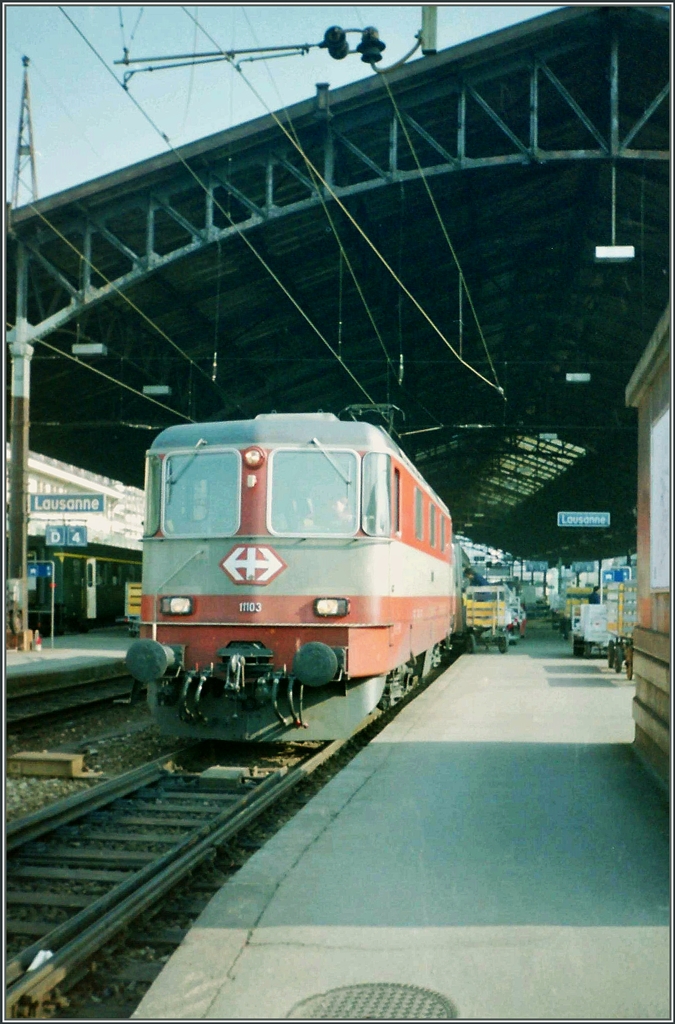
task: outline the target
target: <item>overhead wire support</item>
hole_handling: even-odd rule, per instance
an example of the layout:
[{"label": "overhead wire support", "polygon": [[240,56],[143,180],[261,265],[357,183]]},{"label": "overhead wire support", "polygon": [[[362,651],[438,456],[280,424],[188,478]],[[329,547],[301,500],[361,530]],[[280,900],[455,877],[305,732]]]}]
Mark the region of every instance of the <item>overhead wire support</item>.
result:
[{"label": "overhead wire support", "polygon": [[33,131],[28,70],[31,59],[27,56],[22,56],[22,62],[24,69],[19,123],[12,193],[12,208],[16,208],[19,204],[19,187],[23,182],[22,175],[24,168],[29,164],[31,175],[31,198],[35,201],[38,197],[38,190],[35,153]]},{"label": "overhead wire support", "polygon": [[[459,354],[447,339],[441,330],[406,286],[345,205],[330,184],[312,162],[299,143],[284,125],[276,113],[269,106],[240,68],[232,64],[243,78],[249,88],[276,123],[289,141],[305,161],[327,193],[334,200],[357,231],[423,317],[460,362],[469,370],[504,397],[503,388],[491,381],[464,359],[460,359]],[[200,25],[202,32],[217,46],[217,41]],[[183,10],[192,21],[197,20],[183,5]]]},{"label": "overhead wire support", "polygon": [[[214,204],[228,220],[238,233],[242,240],[278,285],[303,318],[331,352],[362,393],[372,402],[373,398],[367,391],[293,296],[277,275],[267,263],[227,211],[215,198]],[[128,90],[124,90],[145,119],[164,141],[174,155],[204,191],[208,191],[202,180],[176,148],[172,144],[169,138],[155,123],[150,116]],[[63,8],[59,6],[60,10],[117,84],[124,89],[124,84],[120,81],[101,55],[82,31]],[[205,373],[201,367],[197,367],[201,373]]]}]

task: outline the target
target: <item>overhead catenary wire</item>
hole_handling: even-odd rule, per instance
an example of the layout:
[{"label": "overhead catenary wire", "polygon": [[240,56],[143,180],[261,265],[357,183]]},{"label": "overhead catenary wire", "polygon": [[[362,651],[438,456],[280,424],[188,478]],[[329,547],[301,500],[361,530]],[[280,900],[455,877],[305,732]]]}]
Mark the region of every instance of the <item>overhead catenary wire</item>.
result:
[{"label": "overhead catenary wire", "polygon": [[[430,316],[403,282],[348,209],[307,155],[273,110],[268,105],[255,87],[246,77],[241,69],[228,55],[204,27],[200,26],[201,30],[242,77],[248,86],[276,123],[289,141],[306,162],[307,168],[311,167],[316,177],[341,209],[357,231],[431,327],[460,362],[487,385],[503,395],[501,387],[488,379],[473,366],[462,358]],[[184,12],[194,21],[193,15],[183,6]]]},{"label": "overhead catenary wire", "polygon": [[[499,379],[490,354],[471,295],[458,258],[441,215],[429,184],[418,157],[417,153],[386,76],[387,71],[393,70],[393,68],[380,70],[373,64],[373,69],[382,76],[399,124],[403,131],[444,236],[458,271],[460,291],[460,311],[459,315],[460,333],[460,343],[462,338],[462,326],[461,293],[465,292],[482,342],[499,391],[503,394],[503,390],[499,384]],[[463,361],[463,357],[461,353],[455,353]]]},{"label": "overhead catenary wire", "polygon": [[[383,350],[387,365],[386,373],[387,401],[390,402],[390,373],[393,377],[402,388],[402,353],[399,357],[399,368],[395,367],[393,363],[360,283],[355,272],[322,192],[318,185],[318,181],[323,181],[301,144],[291,117],[283,101],[271,71],[267,68],[270,79],[282,106],[292,133],[296,148],[303,158],[309,174],[340,251],[341,260],[345,262],[376,336]],[[340,292],[339,305],[340,311],[338,337],[339,352],[341,356],[342,330],[342,263],[341,261],[339,284]],[[184,5],[183,10],[195,23],[204,34],[220,51],[224,52],[216,41],[190,13]],[[413,399],[427,415],[438,424],[438,418],[425,407],[418,399]],[[255,40],[255,33],[245,8],[244,14],[250,30]],[[231,61],[228,61],[237,71],[241,69]],[[242,73],[243,80],[250,86],[249,82]],[[272,113],[267,105],[261,100],[268,111]],[[399,331],[400,329],[400,303],[399,305]],[[254,90],[256,97],[261,99]]]},{"label": "overhead catenary wire", "polygon": [[[267,263],[237,224],[214,196],[214,204],[230,222],[249,249],[274,280],[307,323],[334,356],[362,393],[374,404],[374,400],[311,319],[292,295],[271,267]],[[172,144],[166,133],[162,131],[109,67],[103,58],[86,36],[60,5],[59,9],[113,79],[120,86],[145,119],[160,136],[171,151],[203,190],[208,193],[206,187],[197,174]],[[203,373],[201,367],[196,367]],[[193,20],[193,16],[186,12]]]}]

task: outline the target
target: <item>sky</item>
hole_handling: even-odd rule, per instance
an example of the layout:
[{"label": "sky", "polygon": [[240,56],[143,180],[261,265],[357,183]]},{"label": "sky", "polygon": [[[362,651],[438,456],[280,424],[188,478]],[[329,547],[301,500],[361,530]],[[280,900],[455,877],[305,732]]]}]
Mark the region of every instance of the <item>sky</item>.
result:
[{"label": "sky", "polygon": [[[414,44],[421,22],[420,5],[257,5],[153,6],[79,5],[5,4],[5,157],[6,199],[11,199],[23,79],[22,56],[28,56],[34,145],[36,152],[38,194],[41,198],[167,151],[166,144],[120,86],[124,69],[114,65],[126,45],[132,58],[221,49],[320,42],[331,25],[357,30],[374,24],[386,46],[380,67],[386,67],[402,58]],[[314,95],[316,82],[328,82],[332,89],[374,74],[355,54],[337,62],[323,49],[311,49],[307,55],[244,63],[241,75],[225,62],[134,75],[128,91],[175,147],[266,114],[265,104],[274,111]],[[437,45],[440,50],[557,9],[558,5],[439,5]],[[23,186],[19,194],[19,206],[32,197]],[[359,42],[359,35],[348,36],[352,48]]]}]

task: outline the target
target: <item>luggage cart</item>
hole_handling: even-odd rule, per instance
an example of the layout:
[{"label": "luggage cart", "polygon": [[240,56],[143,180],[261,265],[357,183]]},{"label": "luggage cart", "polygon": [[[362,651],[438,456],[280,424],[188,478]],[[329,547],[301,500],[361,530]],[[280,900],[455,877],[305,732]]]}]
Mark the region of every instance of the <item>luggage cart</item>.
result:
[{"label": "luggage cart", "polygon": [[468,650],[473,653],[479,643],[487,650],[492,644],[502,653],[508,652],[509,594],[505,586],[468,586],[464,594],[465,608],[465,619],[468,636]]},{"label": "luggage cart", "polygon": [[607,652],[609,637],[607,626],[607,609],[604,603],[600,605],[585,603],[572,606],[572,653],[576,656],[590,657],[593,653],[603,655]]},{"label": "luggage cart", "polygon": [[609,639],[607,652],[608,666],[620,674],[625,663],[627,680],[631,680],[633,675],[633,631],[637,616],[637,581],[607,584],[606,601],[608,612],[608,627]]}]

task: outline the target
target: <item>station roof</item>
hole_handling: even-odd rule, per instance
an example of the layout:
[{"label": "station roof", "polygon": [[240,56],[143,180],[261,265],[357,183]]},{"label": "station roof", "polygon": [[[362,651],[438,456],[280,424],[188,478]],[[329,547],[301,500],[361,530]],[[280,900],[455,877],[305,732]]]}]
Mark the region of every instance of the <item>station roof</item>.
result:
[{"label": "station roof", "polygon": [[[636,411],[625,408],[625,387],[667,303],[669,292],[669,10],[658,7],[578,7],[559,10],[333,91],[321,88],[306,101],[12,211],[8,255],[8,323],[13,328],[19,249],[28,256],[27,337],[33,344],[31,448],[135,485],[143,484],[143,456],[159,430],[176,423],[252,418],[259,413],[329,411],[381,423],[393,416],[393,435],[451,510],[456,527],[472,538],[530,558],[596,558],[635,551]],[[557,510],[612,512],[609,530],[560,530],[555,522]],[[635,247],[635,258],[623,263],[595,262],[595,247],[612,243]],[[104,344],[106,356],[72,358],[72,343]],[[159,384],[172,388],[167,397],[141,393]],[[351,409],[372,403],[401,411]],[[568,381],[568,374],[591,374],[587,383]]]}]

